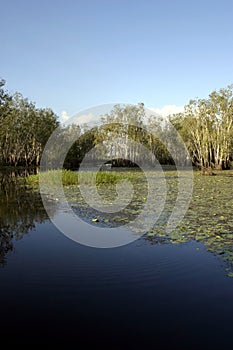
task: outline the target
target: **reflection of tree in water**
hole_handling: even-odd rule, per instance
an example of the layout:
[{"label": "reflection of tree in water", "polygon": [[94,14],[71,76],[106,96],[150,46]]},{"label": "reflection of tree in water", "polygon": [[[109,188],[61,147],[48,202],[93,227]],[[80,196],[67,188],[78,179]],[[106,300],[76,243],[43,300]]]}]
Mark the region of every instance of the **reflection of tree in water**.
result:
[{"label": "reflection of tree in water", "polygon": [[32,191],[25,187],[23,183],[19,184],[18,175],[22,175],[14,172],[0,173],[0,266],[6,262],[5,257],[7,253],[13,249],[13,240],[22,238],[23,236],[35,227],[35,223],[41,223],[48,219],[48,215],[44,209],[41,198],[39,193]]}]

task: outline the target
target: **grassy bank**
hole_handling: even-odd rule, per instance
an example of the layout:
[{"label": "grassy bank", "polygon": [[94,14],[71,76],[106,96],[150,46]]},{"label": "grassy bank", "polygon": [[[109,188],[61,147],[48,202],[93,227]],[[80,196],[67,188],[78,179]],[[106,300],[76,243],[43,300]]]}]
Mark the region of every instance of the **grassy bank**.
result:
[{"label": "grassy bank", "polygon": [[35,186],[39,185],[39,181],[41,180],[49,185],[58,185],[61,177],[62,175],[62,179],[63,185],[73,185],[78,184],[78,182],[77,173],[71,171],[65,170],[50,170],[48,171],[39,173],[34,175],[30,175],[26,178],[26,182],[28,185]]},{"label": "grassy bank", "polygon": [[97,174],[93,171],[78,172],[62,169],[64,170],[51,170],[34,175],[30,175],[26,178],[26,182],[28,185],[35,186],[39,185],[39,181],[43,181],[45,183],[49,185],[59,185],[62,176],[62,180],[63,186],[78,185],[79,183],[86,184],[98,184],[96,185],[105,184],[116,184],[120,180],[127,179],[134,180],[138,178],[143,176],[143,172],[133,171],[126,171],[122,172],[112,171],[101,171],[97,172]]}]

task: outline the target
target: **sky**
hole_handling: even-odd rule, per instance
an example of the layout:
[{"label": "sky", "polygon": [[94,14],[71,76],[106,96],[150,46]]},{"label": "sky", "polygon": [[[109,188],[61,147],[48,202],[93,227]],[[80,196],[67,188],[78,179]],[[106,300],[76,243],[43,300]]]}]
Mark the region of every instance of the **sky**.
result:
[{"label": "sky", "polygon": [[206,98],[214,90],[226,87],[233,83],[233,0],[198,0],[194,1],[178,0],[48,0],[34,1],[30,0],[0,0],[1,34],[0,77],[6,80],[6,88],[11,92],[19,91],[39,107],[49,107],[61,118],[65,119],[91,107],[111,103],[126,103],[135,104],[143,102],[147,108],[152,108],[159,112],[167,114],[167,110],[178,110],[195,97]]}]

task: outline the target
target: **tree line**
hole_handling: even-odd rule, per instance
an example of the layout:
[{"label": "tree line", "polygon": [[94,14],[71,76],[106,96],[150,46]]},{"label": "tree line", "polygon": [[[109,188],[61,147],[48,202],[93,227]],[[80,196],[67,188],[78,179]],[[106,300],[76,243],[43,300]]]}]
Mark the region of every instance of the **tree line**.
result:
[{"label": "tree line", "polygon": [[[71,139],[76,139],[65,158],[64,168],[78,168],[84,157],[89,153],[89,160],[94,161],[96,157],[108,161],[117,166],[124,165],[133,165],[149,159],[153,164],[155,155],[160,164],[172,164],[185,165],[185,160],[182,154],[182,146],[176,130],[186,145],[193,165],[199,168],[230,169],[233,156],[233,85],[213,92],[205,99],[198,99],[190,100],[182,113],[171,115],[166,119],[148,112],[143,103],[135,105],[115,105],[111,111],[101,117],[101,123],[91,129],[78,125],[73,124],[65,126],[59,123],[58,118],[51,109],[36,108],[35,104],[25,99],[20,93],[10,94],[4,88],[5,81],[0,80],[0,165],[26,166],[39,165],[43,150],[51,134],[56,130],[56,141],[48,158],[51,164],[57,165],[57,159],[62,159],[64,150]],[[147,149],[151,152],[142,152],[142,145]],[[95,152],[89,152],[95,147]],[[110,142],[117,138],[117,142]]]},{"label": "tree line", "polygon": [[[222,170],[231,168],[233,159],[233,85],[230,85],[225,88],[213,92],[205,99],[201,99],[197,98],[190,101],[184,108],[184,112],[171,115],[166,119],[154,114],[148,114],[148,110],[145,109],[143,103],[136,105],[116,105],[110,113],[102,116],[101,124],[90,132],[88,136],[89,143],[88,149],[94,146],[100,149],[100,153],[107,154],[112,163],[121,165],[125,163],[124,159],[130,159],[127,163],[131,165],[133,162],[137,163],[141,157],[145,157],[145,152],[143,155],[139,146],[141,144],[148,148],[161,164],[171,164],[186,165],[183,152],[182,145],[177,133],[181,136],[190,156],[192,164],[199,169],[217,169]],[[77,154],[81,154],[77,150],[83,150],[85,155],[85,132],[83,138],[78,141],[67,157],[67,162],[73,153],[73,160]],[[105,141],[112,140],[118,136],[118,143],[112,144]],[[129,140],[136,141],[132,147],[127,147]],[[106,149],[104,146],[106,142]]]},{"label": "tree line", "polygon": [[200,168],[230,169],[233,156],[233,85],[231,85],[226,88],[215,91],[212,92],[207,99],[198,99],[190,100],[189,104],[186,106],[184,112],[173,116],[169,118],[181,135],[190,153],[193,164]]},{"label": "tree line", "polygon": [[[65,167],[70,168],[78,168],[85,156],[87,162],[90,162],[90,166],[96,163],[100,163],[108,162],[115,166],[136,166],[143,163],[154,165],[155,156],[159,162],[163,164],[174,164],[173,158],[169,151],[168,143],[170,139],[165,140],[164,133],[169,136],[173,137],[174,131],[168,130],[168,124],[166,125],[164,120],[159,116],[147,115],[143,102],[137,105],[115,105],[108,114],[102,115],[100,124],[90,129],[85,129],[72,125],[68,126],[72,130],[75,126],[79,138],[70,149],[65,160]],[[63,141],[66,137],[64,135],[68,130],[63,130]],[[90,151],[95,147],[95,152]],[[147,149],[152,152],[146,152],[145,149]],[[180,159],[175,159],[177,163]],[[55,157],[54,153],[51,157]]]},{"label": "tree line", "polygon": [[34,103],[25,98],[19,93],[11,94],[4,89],[5,81],[0,79],[0,164],[10,166],[38,166],[45,145],[50,135],[59,124],[55,113],[50,109],[37,108]]}]

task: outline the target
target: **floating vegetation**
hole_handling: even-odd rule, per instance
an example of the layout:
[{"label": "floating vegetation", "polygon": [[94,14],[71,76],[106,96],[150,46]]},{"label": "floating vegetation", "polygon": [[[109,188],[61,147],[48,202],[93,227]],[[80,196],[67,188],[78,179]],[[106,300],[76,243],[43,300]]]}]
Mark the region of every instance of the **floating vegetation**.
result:
[{"label": "floating vegetation", "polygon": [[[164,171],[166,180],[167,194],[164,208],[158,220],[144,237],[152,243],[156,244],[158,242],[178,244],[193,240],[205,244],[207,250],[220,256],[231,265],[231,271],[233,266],[233,218],[232,214],[233,202],[233,170],[228,171],[216,172],[216,176],[201,176],[199,172],[194,172],[194,183],[192,199],[188,206],[187,211],[183,219],[180,223],[173,231],[168,234],[166,230],[166,225],[174,207],[178,192],[178,176],[176,171]],[[91,208],[86,202],[79,190],[78,183],[78,172],[72,172],[63,170],[62,179],[65,185],[64,190],[67,199],[70,204],[77,215],[84,220],[93,225],[99,225],[111,227],[116,227],[124,225],[129,225],[142,211],[147,200],[148,190],[146,177],[151,176],[140,171],[114,171],[98,172],[96,177],[94,172],[86,172],[82,174],[82,183],[96,183],[98,194],[106,203],[106,207],[112,204],[117,197],[116,187],[116,183],[121,180],[127,180],[131,182],[133,186],[133,196],[131,202],[122,210],[116,213],[107,213]],[[58,175],[53,171],[44,175],[54,183]],[[38,183],[38,175],[28,177],[28,183]],[[151,214],[155,209],[152,207],[147,207]],[[233,276],[230,270],[228,277]],[[90,186],[90,194],[92,190]]]},{"label": "floating vegetation", "polygon": [[[180,224],[168,235],[166,232],[166,217],[168,217],[171,211],[171,207],[168,202],[159,220],[151,230],[146,238],[152,241],[158,237],[166,237],[166,240],[175,244],[186,242],[192,240],[199,242],[204,243],[207,249],[215,254],[220,255],[233,266],[233,219],[232,215],[233,201],[233,171],[218,172],[215,177],[203,177],[196,173],[194,177],[194,186],[192,199],[185,216]],[[168,192],[168,198],[174,195],[172,182],[175,180],[167,174]],[[228,273],[228,277],[233,276],[233,274]]]},{"label": "floating vegetation", "polygon": [[[207,250],[222,257],[226,261],[233,266],[233,218],[232,214],[233,202],[233,171],[229,171],[217,172],[217,175],[213,177],[202,177],[199,172],[194,172],[194,185],[192,199],[188,207],[186,214],[181,222],[169,235],[166,231],[166,225],[173,209],[178,192],[178,179],[176,171],[165,171],[167,190],[167,196],[164,209],[157,222],[144,237],[153,244],[158,242],[178,244],[193,240],[205,244]],[[142,210],[147,197],[146,192],[147,188],[146,179],[143,173],[134,173],[126,172],[123,176],[129,176],[134,185],[134,195],[132,201],[125,209],[118,213],[110,214],[91,209],[85,202],[80,193],[72,197],[73,190],[66,189],[67,200],[70,201],[74,211],[88,222],[91,222],[91,217],[98,217],[98,221],[94,224],[101,224],[106,223],[106,225],[116,227],[128,224],[135,219]],[[112,202],[116,196],[115,185],[111,184],[103,186],[99,182],[98,187],[100,196]],[[233,275],[228,272],[228,276]]]}]

